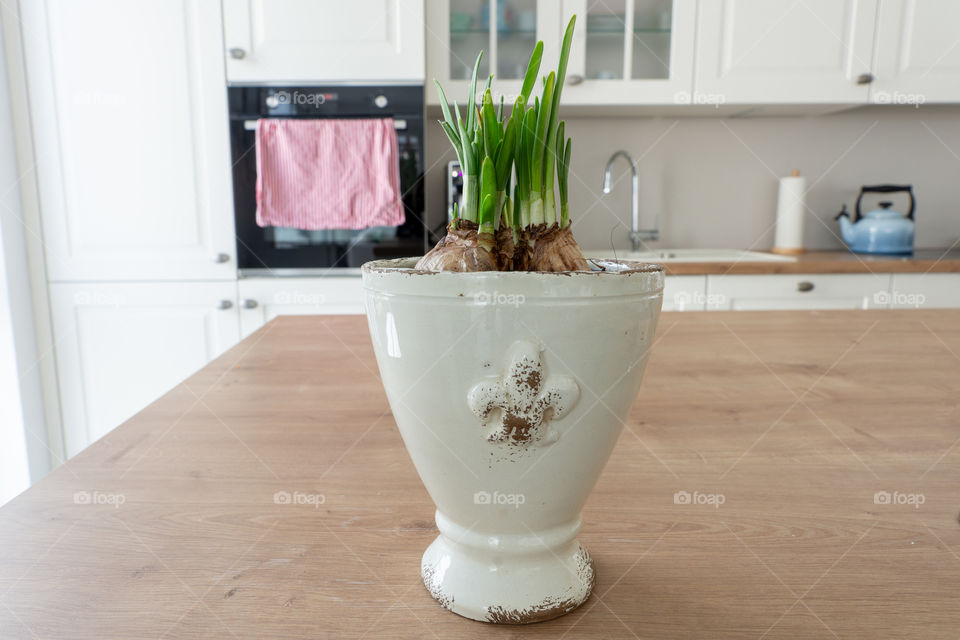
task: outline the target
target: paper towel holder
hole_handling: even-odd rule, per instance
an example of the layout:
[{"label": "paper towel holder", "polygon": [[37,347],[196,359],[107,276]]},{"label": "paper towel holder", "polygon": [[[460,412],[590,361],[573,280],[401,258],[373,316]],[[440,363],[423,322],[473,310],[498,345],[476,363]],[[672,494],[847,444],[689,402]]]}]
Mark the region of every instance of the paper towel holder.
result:
[{"label": "paper towel holder", "polygon": [[786,255],[797,255],[805,253],[803,246],[803,210],[805,206],[802,200],[806,190],[806,184],[805,179],[800,177],[799,169],[794,169],[789,177],[780,179],[776,219],[776,229],[774,245],[770,251],[775,254]]}]

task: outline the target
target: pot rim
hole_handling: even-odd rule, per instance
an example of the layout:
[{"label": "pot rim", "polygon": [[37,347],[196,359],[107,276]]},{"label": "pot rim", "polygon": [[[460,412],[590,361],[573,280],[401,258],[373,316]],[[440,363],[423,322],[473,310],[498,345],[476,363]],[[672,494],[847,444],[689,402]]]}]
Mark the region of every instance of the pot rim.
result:
[{"label": "pot rim", "polygon": [[484,271],[470,272],[436,271],[416,269],[415,266],[420,257],[373,260],[365,263],[361,266],[362,273],[375,273],[379,274],[400,273],[411,275],[434,275],[444,274],[448,277],[488,277],[493,274],[502,277],[522,279],[533,276],[580,277],[596,277],[665,272],[664,264],[624,260],[586,258],[587,262],[594,268],[590,271],[570,271],[558,272],[536,271]]}]

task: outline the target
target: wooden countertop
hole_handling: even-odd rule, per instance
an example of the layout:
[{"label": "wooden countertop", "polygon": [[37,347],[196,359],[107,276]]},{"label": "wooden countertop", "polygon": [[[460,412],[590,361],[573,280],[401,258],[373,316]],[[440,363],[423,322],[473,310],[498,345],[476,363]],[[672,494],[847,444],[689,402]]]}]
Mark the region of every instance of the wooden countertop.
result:
[{"label": "wooden countertop", "polygon": [[[461,618],[437,606],[420,583],[419,556],[436,534],[432,506],[400,441],[379,381],[365,322],[361,317],[282,317],[273,321],[0,510],[0,637],[5,638],[602,638],[956,638],[960,627],[960,497],[960,311],[781,312],[664,314],[644,384],[625,431],[584,512],[583,540],[597,563],[598,585],[587,603],[569,616],[524,628],[497,628]],[[675,493],[694,495],[693,504],[675,504]],[[288,492],[292,504],[276,504],[275,492]],[[892,504],[876,504],[876,492],[889,492]],[[709,493],[719,505],[694,504]]]},{"label": "wooden countertop", "polygon": [[960,272],[960,251],[942,250],[919,250],[909,257],[864,255],[845,251],[812,251],[796,256],[796,261],[760,262],[669,262],[665,265],[667,275],[775,274],[854,273],[937,273]]}]

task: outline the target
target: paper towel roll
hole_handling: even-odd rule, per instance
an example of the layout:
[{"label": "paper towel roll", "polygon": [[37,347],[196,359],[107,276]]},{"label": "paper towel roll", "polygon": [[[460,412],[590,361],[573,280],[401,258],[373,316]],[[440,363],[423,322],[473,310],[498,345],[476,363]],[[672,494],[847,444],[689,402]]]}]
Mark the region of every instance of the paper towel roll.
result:
[{"label": "paper towel roll", "polygon": [[807,187],[806,178],[799,175],[799,171],[794,171],[792,176],[780,178],[774,245],[772,249],[773,253],[792,254],[803,253],[803,223],[805,215],[805,204],[804,197]]}]

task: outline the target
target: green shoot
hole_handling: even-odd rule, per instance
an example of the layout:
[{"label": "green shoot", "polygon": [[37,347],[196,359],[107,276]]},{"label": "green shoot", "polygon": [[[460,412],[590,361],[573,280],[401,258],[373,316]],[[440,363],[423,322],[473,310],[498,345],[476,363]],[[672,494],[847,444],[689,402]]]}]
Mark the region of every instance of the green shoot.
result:
[{"label": "green shoot", "polygon": [[[524,227],[543,224],[569,226],[569,177],[572,143],[565,135],[565,124],[559,120],[559,107],[569,59],[576,16],[568,24],[563,37],[557,69],[540,76],[544,45],[538,41],[531,54],[523,79],[521,93],[515,100],[507,118],[503,95],[495,104],[492,91],[492,75],[488,75],[482,95],[477,95],[479,69],[483,51],[476,57],[464,114],[455,101],[451,105],[440,84],[436,82],[443,118],[439,123],[455,151],[463,172],[463,189],[461,202],[454,208],[454,218],[476,223],[484,233],[496,231],[501,223],[513,228],[515,235]],[[541,95],[534,95],[540,77]],[[559,193],[559,211],[555,201]]]}]

